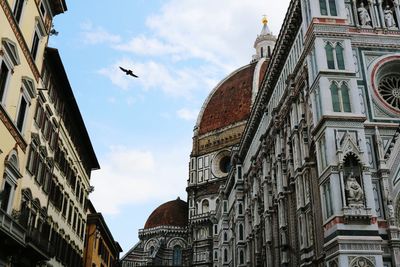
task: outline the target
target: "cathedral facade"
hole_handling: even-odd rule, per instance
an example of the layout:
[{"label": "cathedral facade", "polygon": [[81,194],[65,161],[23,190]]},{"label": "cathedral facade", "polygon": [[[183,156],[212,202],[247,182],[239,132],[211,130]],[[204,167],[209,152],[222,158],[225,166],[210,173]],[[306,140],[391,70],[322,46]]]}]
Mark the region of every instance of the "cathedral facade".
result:
[{"label": "cathedral facade", "polygon": [[256,54],[250,64],[235,71],[217,85],[206,100],[200,112],[195,128],[189,166],[185,259],[189,266],[338,266],[365,267],[380,266],[391,267],[400,266],[400,182],[400,29],[400,10],[398,1],[328,0],[291,0],[278,39],[269,32],[266,19],[262,31],[255,41]]}]

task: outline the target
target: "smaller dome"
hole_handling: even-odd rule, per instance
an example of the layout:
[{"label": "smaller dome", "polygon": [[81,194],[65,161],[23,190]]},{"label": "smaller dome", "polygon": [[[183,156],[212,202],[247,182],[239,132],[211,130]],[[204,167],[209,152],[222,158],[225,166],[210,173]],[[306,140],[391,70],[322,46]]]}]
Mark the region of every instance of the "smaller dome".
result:
[{"label": "smaller dome", "polygon": [[160,226],[171,226],[186,227],[188,223],[188,206],[186,202],[181,200],[178,196],[178,199],[171,201],[165,203],[161,205],[153,211],[147,220],[145,224],[144,229],[154,228]]}]

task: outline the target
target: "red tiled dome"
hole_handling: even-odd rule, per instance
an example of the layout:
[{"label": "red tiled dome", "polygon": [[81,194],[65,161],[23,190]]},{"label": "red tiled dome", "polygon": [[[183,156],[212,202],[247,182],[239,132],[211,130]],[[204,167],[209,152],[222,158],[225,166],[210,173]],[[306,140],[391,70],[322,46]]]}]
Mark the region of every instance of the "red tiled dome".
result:
[{"label": "red tiled dome", "polygon": [[233,124],[247,119],[250,114],[252,97],[253,77],[256,64],[254,63],[237,70],[218,85],[213,91],[206,102],[201,115],[201,119],[199,123],[199,134],[201,135]]},{"label": "red tiled dome", "polygon": [[176,226],[183,227],[187,226],[188,222],[188,206],[186,202],[179,199],[171,201],[165,203],[161,205],[153,211],[147,220],[145,224],[144,229],[154,228],[160,226]]}]

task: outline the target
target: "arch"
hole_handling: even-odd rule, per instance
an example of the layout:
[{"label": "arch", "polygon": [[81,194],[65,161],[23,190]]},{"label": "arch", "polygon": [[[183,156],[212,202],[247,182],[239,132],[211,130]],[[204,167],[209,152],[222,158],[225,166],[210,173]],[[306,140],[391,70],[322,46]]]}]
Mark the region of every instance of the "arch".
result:
[{"label": "arch", "polygon": [[167,247],[171,249],[172,249],[177,245],[181,246],[184,249],[186,249],[187,245],[186,240],[181,237],[175,237],[171,239],[170,239],[167,244]]},{"label": "arch", "polygon": [[370,260],[365,257],[357,257],[350,261],[350,267],[373,267],[375,266]]},{"label": "arch", "polygon": [[144,250],[147,252],[150,252],[151,247],[153,247],[153,250],[158,244],[159,243],[157,239],[153,238],[152,238],[150,239],[146,242],[144,246]]},{"label": "arch", "polygon": [[343,70],[345,69],[344,56],[344,48],[342,44],[338,42],[337,44],[336,42],[335,50],[337,65],[339,70]]}]

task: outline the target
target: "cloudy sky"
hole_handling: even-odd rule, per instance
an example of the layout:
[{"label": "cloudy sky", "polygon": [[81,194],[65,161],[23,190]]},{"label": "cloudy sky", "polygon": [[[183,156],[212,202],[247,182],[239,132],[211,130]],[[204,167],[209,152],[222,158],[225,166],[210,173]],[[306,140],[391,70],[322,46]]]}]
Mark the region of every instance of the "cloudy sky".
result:
[{"label": "cloudy sky", "polygon": [[[270,29],[278,35],[288,4],[289,0],[275,1],[209,0],[118,0],[113,2],[102,0],[74,1],[67,1],[68,11],[55,19],[54,23],[59,35],[51,37],[49,45],[59,50],[101,166],[101,170],[93,172],[91,182],[96,188],[90,197],[97,210],[103,213],[115,239],[120,242],[125,254],[138,240],[138,229],[142,228],[148,216],[160,204],[178,197],[186,199],[185,187],[188,176],[188,165],[193,127],[202,104],[208,94],[221,79],[237,68],[249,63],[254,52],[254,41],[262,26],[261,21],[263,14],[267,15]],[[132,69],[141,78],[137,79],[126,76],[119,70],[119,66]]]}]

